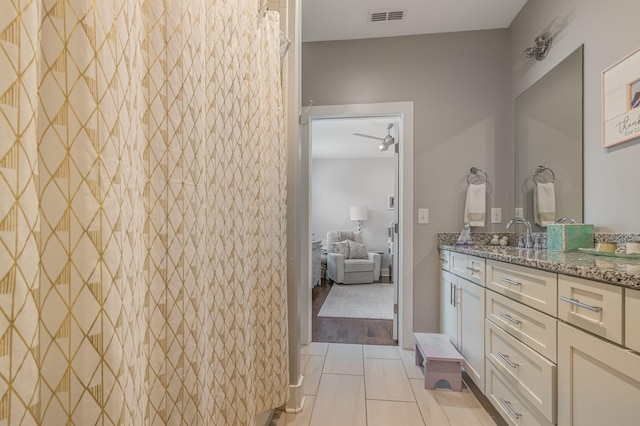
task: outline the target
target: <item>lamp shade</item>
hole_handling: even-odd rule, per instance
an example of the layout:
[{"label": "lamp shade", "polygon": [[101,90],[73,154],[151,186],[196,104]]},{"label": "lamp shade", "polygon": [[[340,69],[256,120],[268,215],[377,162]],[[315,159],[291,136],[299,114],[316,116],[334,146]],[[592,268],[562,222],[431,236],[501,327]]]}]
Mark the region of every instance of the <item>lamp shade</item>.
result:
[{"label": "lamp shade", "polygon": [[368,218],[368,211],[367,207],[361,206],[354,206],[350,207],[350,220],[354,221],[358,221],[367,220]]}]

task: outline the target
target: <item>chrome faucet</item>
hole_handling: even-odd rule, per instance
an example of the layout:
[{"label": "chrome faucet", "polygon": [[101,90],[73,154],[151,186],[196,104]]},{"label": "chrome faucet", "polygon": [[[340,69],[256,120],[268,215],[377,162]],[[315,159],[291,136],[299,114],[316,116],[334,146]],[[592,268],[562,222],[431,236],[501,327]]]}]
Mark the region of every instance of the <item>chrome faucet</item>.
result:
[{"label": "chrome faucet", "polygon": [[566,223],[575,224],[576,222],[574,219],[566,217],[564,217],[559,219],[554,223],[559,224]]},{"label": "chrome faucet", "polygon": [[506,229],[510,229],[511,226],[517,223],[520,223],[525,224],[526,228],[525,243],[525,248],[531,248],[531,223],[525,219],[523,218],[515,218],[510,221],[506,224]]}]

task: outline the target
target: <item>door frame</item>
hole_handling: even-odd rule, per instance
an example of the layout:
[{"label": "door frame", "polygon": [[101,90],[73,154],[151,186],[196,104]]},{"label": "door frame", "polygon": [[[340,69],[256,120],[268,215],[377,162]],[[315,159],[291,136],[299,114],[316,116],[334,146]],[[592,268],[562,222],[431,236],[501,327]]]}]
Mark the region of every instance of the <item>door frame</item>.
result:
[{"label": "door frame", "polygon": [[305,117],[301,117],[307,125],[302,129],[299,161],[301,174],[300,202],[301,212],[301,247],[307,247],[301,251],[300,261],[301,277],[308,277],[300,283],[300,300],[304,302],[299,305],[300,332],[301,344],[308,344],[312,339],[311,320],[311,219],[310,215],[311,199],[310,173],[311,169],[311,121],[319,119],[393,115],[401,117],[399,145],[399,209],[399,236],[400,240],[398,270],[398,345],[406,349],[413,349],[413,198],[414,102],[401,102],[320,106],[310,107]]}]

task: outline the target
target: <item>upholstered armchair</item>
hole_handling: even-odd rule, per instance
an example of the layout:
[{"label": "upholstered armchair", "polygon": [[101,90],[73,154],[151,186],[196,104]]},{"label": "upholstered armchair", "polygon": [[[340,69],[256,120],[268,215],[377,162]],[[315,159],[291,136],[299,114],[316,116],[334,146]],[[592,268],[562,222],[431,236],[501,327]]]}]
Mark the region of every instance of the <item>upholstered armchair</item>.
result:
[{"label": "upholstered armchair", "polygon": [[[379,253],[366,252],[357,244],[363,244],[361,233],[353,231],[329,231],[327,234],[327,268],[326,277],[336,283],[343,284],[359,284],[372,283],[380,278],[381,256]],[[351,252],[342,250],[343,246],[351,247]],[[334,243],[339,243],[347,240],[347,243],[334,247]],[[348,241],[352,242],[349,246]]]}]

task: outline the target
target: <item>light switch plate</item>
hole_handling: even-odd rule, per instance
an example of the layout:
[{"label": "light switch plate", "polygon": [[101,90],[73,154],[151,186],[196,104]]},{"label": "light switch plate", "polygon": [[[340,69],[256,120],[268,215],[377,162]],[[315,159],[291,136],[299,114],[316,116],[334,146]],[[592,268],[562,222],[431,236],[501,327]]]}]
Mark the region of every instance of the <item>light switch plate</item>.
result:
[{"label": "light switch plate", "polygon": [[523,210],[524,209],[520,207],[516,207],[515,210],[515,218],[524,218]]},{"label": "light switch plate", "polygon": [[418,223],[421,224],[428,224],[429,220],[429,210],[425,208],[421,208],[423,209],[418,209]]},{"label": "light switch plate", "polygon": [[500,208],[491,208],[491,223],[502,223],[502,209]]}]

